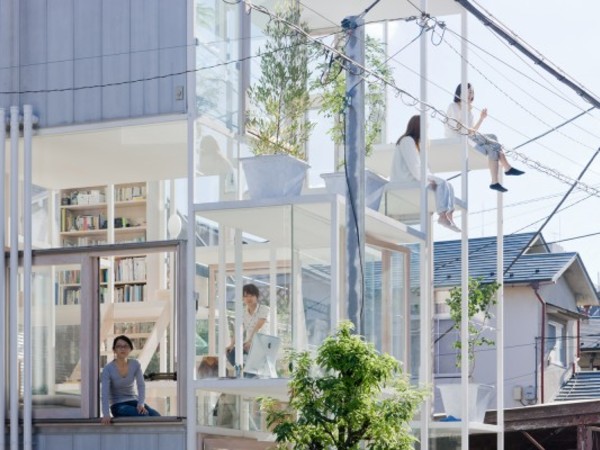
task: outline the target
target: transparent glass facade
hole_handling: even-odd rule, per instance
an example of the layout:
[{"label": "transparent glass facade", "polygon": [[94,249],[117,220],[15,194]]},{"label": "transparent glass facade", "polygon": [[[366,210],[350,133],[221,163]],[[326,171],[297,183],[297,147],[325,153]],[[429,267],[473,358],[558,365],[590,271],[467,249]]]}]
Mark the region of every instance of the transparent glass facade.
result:
[{"label": "transparent glass facade", "polygon": [[35,267],[32,276],[32,384],[32,390],[34,410],[41,416],[46,412],[57,417],[81,417],[81,350],[80,346],[81,324],[81,302],[86,300],[81,298],[80,281],[81,266],[76,264]]}]

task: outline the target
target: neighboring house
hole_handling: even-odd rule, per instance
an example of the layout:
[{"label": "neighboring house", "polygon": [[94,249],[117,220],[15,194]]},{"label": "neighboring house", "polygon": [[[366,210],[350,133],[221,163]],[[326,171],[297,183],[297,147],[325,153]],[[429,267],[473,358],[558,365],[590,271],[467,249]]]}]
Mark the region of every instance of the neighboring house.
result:
[{"label": "neighboring house", "polygon": [[[504,267],[510,269],[504,274],[505,408],[553,402],[561,387],[577,369],[580,323],[584,317],[578,308],[589,305],[598,305],[598,296],[579,255],[573,252],[554,252],[541,235],[534,239],[534,232],[504,236]],[[460,241],[436,242],[434,249],[434,262],[436,310],[435,341],[435,372],[437,379],[458,377],[461,370],[455,366],[456,351],[451,344],[458,338],[455,330],[443,335],[452,325],[445,302],[451,288],[460,284]],[[469,240],[469,275],[491,281],[496,279],[496,236]],[[495,384],[496,371],[495,352],[488,347],[480,347],[477,352],[473,376],[474,381],[486,384]],[[490,323],[490,338],[495,339],[494,323]]]}]

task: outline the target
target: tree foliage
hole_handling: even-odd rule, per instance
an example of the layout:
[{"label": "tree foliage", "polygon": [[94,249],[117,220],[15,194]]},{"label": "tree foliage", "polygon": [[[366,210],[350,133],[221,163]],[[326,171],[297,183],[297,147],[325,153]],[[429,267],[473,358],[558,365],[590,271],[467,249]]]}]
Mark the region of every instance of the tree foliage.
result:
[{"label": "tree foliage", "polygon": [[250,88],[248,92],[251,107],[248,112],[247,131],[257,139],[251,144],[254,154],[268,154],[285,153],[306,160],[305,145],[314,126],[306,117],[310,104],[310,97],[308,88],[309,62],[314,52],[314,46],[306,36],[290,27],[288,23],[293,23],[308,33],[308,26],[300,21],[301,11],[297,1],[286,0],[277,4],[275,12],[283,20],[271,19],[265,27],[266,42],[261,51],[260,65],[261,73],[259,78]]},{"label": "tree foliage", "polygon": [[[321,65],[320,69],[335,76],[329,76],[327,80],[319,80],[322,91],[320,112],[326,117],[334,119],[334,124],[328,133],[334,142],[339,145],[343,144],[345,132],[345,123],[340,117],[345,111],[347,94],[346,79],[346,71],[342,69],[346,63],[339,57]],[[373,144],[381,139],[382,125],[385,119],[385,82],[372,77],[366,76],[365,87],[365,107],[366,111],[365,136],[365,152],[367,156],[371,153]],[[381,41],[367,35],[365,39],[365,63],[368,68],[376,73],[385,80],[392,81],[392,71],[386,59],[385,50]]]},{"label": "tree foliage", "polygon": [[[496,304],[496,293],[500,286],[497,282],[482,283],[482,277],[476,278],[470,277],[468,285],[468,353],[470,362],[474,361],[475,349],[480,346],[492,346],[496,343],[483,335],[486,323],[493,318],[490,308]],[[460,333],[461,328],[462,312],[461,306],[462,298],[462,289],[459,287],[455,287],[450,290],[450,297],[446,301],[450,308],[450,316],[454,323],[454,328]],[[456,340],[453,345],[458,351],[456,365],[460,367],[461,361],[461,355],[460,351],[462,347],[461,340]],[[477,322],[474,318],[478,318]]]},{"label": "tree foliage", "polygon": [[352,334],[352,323],[344,322],[340,326],[336,334],[327,338],[320,347],[314,360],[308,352],[291,354],[292,375],[290,382],[290,400],[287,408],[282,410],[274,399],[262,399],[262,405],[267,413],[267,424],[273,429],[279,449],[288,449],[291,443],[296,450],[355,450],[362,448],[374,450],[411,449],[414,441],[408,424],[425,396],[425,392],[413,387],[401,373],[399,363],[389,355],[379,353],[371,343],[367,343],[362,337]]}]

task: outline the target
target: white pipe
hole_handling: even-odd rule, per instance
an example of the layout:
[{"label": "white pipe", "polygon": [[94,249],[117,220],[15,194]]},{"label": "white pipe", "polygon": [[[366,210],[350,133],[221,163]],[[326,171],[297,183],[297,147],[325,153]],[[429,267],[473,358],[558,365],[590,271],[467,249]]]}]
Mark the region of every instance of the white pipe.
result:
[{"label": "white pipe", "polygon": [[218,255],[218,275],[217,279],[218,289],[218,304],[219,340],[218,351],[219,363],[218,367],[219,373],[219,377],[226,377],[226,366],[227,362],[225,354],[225,349],[230,343],[229,329],[227,321],[227,307],[226,284],[227,271],[226,266],[226,237],[229,233],[229,230],[221,224],[219,224],[219,238],[218,246],[219,250]]},{"label": "white pipe", "polygon": [[[425,242],[421,244],[420,267],[421,276],[420,280],[421,292],[420,327],[421,331],[420,340],[420,365],[419,378],[422,386],[432,386],[431,343],[432,316],[431,311],[431,291],[432,279],[430,271],[430,264],[432,256],[431,218],[429,212],[427,184],[428,150],[429,146],[428,139],[428,112],[421,108],[420,127],[420,137],[421,179],[420,196],[421,200],[420,217],[421,230],[425,235]],[[427,34],[423,33],[420,39],[420,96],[422,102],[427,102],[428,94],[426,81],[428,78],[427,74],[428,42],[429,38]],[[432,403],[431,396],[427,396],[423,404],[421,415],[421,450],[429,450],[429,432],[432,409]],[[421,0],[421,11],[427,11],[427,0]]]},{"label": "white pipe", "polygon": [[[5,188],[6,170],[5,166],[6,156],[5,152],[6,134],[6,113],[4,109],[0,107],[0,248],[2,252],[0,259],[0,300],[0,326],[2,330],[6,330],[6,304],[4,295],[6,287],[6,281],[5,242],[5,229],[6,217],[5,204],[6,192]],[[5,437],[4,426],[6,419],[6,360],[6,336],[5,332],[0,332],[0,426],[2,426],[2,431],[0,434],[0,450],[5,450]]]},{"label": "white pipe", "polygon": [[[187,327],[184,334],[187,341],[185,347],[185,389],[187,400],[185,406],[187,419],[186,432],[186,448],[195,449],[197,444],[197,414],[195,381],[196,377],[195,350],[196,324],[195,291],[196,266],[195,262],[196,256],[196,218],[194,202],[195,172],[198,157],[195,151],[196,135],[196,105],[195,72],[189,70],[186,82],[187,86],[186,100],[188,113],[187,122],[187,214],[188,222],[187,226],[186,267],[181,269],[186,271],[185,281],[186,287],[185,292],[186,298],[184,310],[179,312],[186,314],[185,326]],[[188,16],[187,25],[187,37],[189,43],[193,42],[194,14],[194,0],[188,0],[187,7]],[[187,63],[188,69],[195,65],[195,46],[188,45]]]},{"label": "white pipe", "polygon": [[18,422],[19,406],[19,386],[18,381],[19,377],[18,360],[18,238],[19,232],[18,225],[19,221],[18,212],[19,152],[19,108],[11,105],[10,112],[11,123],[10,132],[11,144],[10,167],[10,270],[9,285],[10,289],[9,300],[9,348],[10,406],[10,450],[19,450],[18,432],[19,428]]},{"label": "white pipe", "polygon": [[243,282],[242,251],[242,229],[235,229],[234,248],[235,280],[236,280],[235,287],[235,354],[236,376],[240,374],[243,363],[243,346],[244,340],[243,317],[243,309],[244,305],[242,300],[243,294],[242,286]]},{"label": "white pipe", "polygon": [[[504,272],[503,255],[503,249],[504,245],[503,238],[503,194],[498,192],[497,197],[497,281],[500,285],[497,293],[496,324],[496,356],[497,372],[496,376],[497,390],[497,424],[498,428],[497,433],[497,450],[504,450],[504,349],[504,289],[503,276]],[[503,183],[503,174],[500,170],[499,178],[499,182]]]},{"label": "white pipe", "polygon": [[330,252],[331,270],[330,301],[330,312],[329,333],[333,333],[337,329],[340,319],[339,313],[340,309],[339,302],[342,297],[340,292],[341,288],[340,271],[341,262],[339,258],[341,245],[340,227],[339,200],[336,198],[331,204],[330,212],[331,218],[330,238],[331,242]]},{"label": "white pipe", "polygon": [[269,275],[270,287],[269,292],[270,306],[269,328],[271,336],[278,336],[278,328],[277,287],[277,249],[275,244],[271,243],[269,247],[270,252]]},{"label": "white pipe", "polygon": [[[461,177],[462,182],[461,195],[466,207],[461,216],[461,290],[462,294],[461,301],[461,362],[461,419],[461,450],[468,450],[469,440],[469,372],[470,368],[468,346],[468,285],[469,275],[468,270],[469,266],[468,229],[468,213],[469,209],[468,198],[468,159],[469,145],[467,135],[462,137],[463,155],[463,161]],[[461,34],[463,38],[461,46],[461,82],[462,86],[461,95],[461,105],[468,105],[468,92],[466,88],[468,80],[468,69],[467,65],[468,49],[467,43],[468,33],[467,11],[463,8],[461,12]],[[461,123],[468,123],[468,107],[461,107]]]},{"label": "white pipe", "polygon": [[24,247],[23,262],[23,292],[24,323],[23,327],[24,339],[24,385],[23,430],[24,450],[32,450],[32,374],[33,369],[32,348],[31,290],[32,274],[32,157],[32,135],[33,117],[31,105],[24,105],[24,125],[23,129],[24,137],[24,167],[23,226]]}]

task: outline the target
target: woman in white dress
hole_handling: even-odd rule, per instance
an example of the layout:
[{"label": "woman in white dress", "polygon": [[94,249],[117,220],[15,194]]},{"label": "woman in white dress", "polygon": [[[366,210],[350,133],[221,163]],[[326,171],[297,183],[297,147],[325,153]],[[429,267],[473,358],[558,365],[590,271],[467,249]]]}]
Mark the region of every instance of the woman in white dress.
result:
[{"label": "woman in white dress", "polygon": [[[397,141],[390,178],[392,182],[409,182],[420,181],[421,177],[421,164],[419,152],[420,138],[420,115],[415,115],[409,120],[406,131]],[[454,193],[452,185],[445,180],[432,174],[428,168],[427,177],[431,188],[435,191],[436,205],[436,210],[439,216],[438,223],[454,231],[459,232],[460,230],[453,221],[454,205]]]},{"label": "woman in white dress", "polygon": [[477,132],[482,123],[487,116],[487,108],[482,108],[478,121],[473,125],[472,103],[474,99],[474,90],[469,82],[468,87],[468,103],[467,122],[466,127],[462,125],[462,104],[461,100],[462,90],[460,83],[456,88],[453,102],[449,106],[447,112],[448,121],[446,123],[446,137],[454,137],[463,134],[469,134],[469,140],[477,151],[487,156],[491,175],[491,182],[490,189],[505,193],[507,189],[499,183],[498,173],[499,174],[500,165],[505,169],[505,175],[512,176],[518,176],[524,174],[524,172],[511,166],[508,161],[502,148],[495,134],[481,134]]}]

